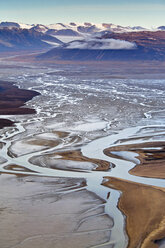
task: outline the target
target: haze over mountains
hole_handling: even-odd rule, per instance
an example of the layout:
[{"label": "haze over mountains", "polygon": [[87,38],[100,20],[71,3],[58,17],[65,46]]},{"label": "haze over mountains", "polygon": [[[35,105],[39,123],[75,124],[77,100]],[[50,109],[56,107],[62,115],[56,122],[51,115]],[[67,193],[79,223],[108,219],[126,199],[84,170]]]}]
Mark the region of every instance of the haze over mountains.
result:
[{"label": "haze over mountains", "polygon": [[61,23],[46,25],[38,24],[34,25],[11,22],[0,22],[0,51],[36,50],[51,50],[38,56],[37,59],[48,60],[117,60],[134,60],[138,59],[147,60],[165,60],[165,25],[151,30],[139,26],[133,27],[124,27],[117,25],[104,23],[100,24],[85,23],[81,24],[74,23],[66,24]]}]

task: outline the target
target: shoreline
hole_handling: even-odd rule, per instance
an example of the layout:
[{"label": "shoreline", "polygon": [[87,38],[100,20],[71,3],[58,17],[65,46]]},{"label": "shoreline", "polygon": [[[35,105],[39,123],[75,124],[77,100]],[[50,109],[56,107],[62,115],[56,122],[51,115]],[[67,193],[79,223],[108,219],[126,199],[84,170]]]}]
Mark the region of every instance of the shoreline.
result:
[{"label": "shoreline", "polygon": [[[7,115],[19,115],[30,114],[34,114],[37,112],[33,109],[29,109],[31,108],[24,107],[26,102],[30,100],[34,97],[38,95],[40,95],[40,93],[32,90],[21,89],[16,86],[13,82],[1,81],[0,82],[0,116]],[[3,129],[1,128],[11,126],[15,123],[10,120],[6,119],[2,118],[0,118],[0,129]]]}]

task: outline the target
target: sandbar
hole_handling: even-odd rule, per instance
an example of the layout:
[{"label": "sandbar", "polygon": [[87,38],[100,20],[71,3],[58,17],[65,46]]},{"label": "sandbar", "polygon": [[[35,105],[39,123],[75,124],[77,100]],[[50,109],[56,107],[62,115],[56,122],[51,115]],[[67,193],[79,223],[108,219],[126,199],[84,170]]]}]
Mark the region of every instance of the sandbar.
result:
[{"label": "sandbar", "polygon": [[126,217],[126,228],[129,240],[128,248],[133,248],[137,247],[146,248],[158,248],[158,241],[165,238],[165,189],[156,187],[148,186],[123,180],[117,178],[105,177],[110,180],[103,183],[103,185],[112,188],[119,190],[122,192],[118,205],[119,208],[123,213]]}]

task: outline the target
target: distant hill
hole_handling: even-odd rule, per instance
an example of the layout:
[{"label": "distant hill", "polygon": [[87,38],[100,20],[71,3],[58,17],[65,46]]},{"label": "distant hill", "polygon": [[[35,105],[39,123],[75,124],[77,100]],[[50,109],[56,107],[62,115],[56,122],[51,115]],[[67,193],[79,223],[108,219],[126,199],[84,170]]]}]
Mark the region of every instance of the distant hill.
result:
[{"label": "distant hill", "polygon": [[165,32],[161,31],[154,32],[144,31],[141,32],[117,33],[111,33],[105,34],[101,37],[91,39],[87,39],[79,41],[74,41],[61,46],[57,48],[54,48],[47,52],[36,57],[39,60],[65,60],[88,61],[99,61],[122,60],[165,60]]}]

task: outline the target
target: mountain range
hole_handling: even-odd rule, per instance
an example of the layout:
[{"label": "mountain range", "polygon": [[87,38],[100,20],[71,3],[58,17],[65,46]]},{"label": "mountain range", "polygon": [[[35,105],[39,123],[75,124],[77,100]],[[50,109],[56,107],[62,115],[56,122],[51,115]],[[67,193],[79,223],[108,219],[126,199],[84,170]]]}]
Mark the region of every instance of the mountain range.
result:
[{"label": "mountain range", "polygon": [[86,22],[82,24],[76,23],[65,24],[61,23],[47,25],[37,24],[24,24],[13,22],[0,22],[0,52],[7,51],[20,51],[24,50],[33,51],[47,51],[37,56],[37,60],[105,60],[134,60],[138,59],[143,60],[165,60],[165,25],[151,30],[139,26],[133,27],[124,27],[117,25],[105,23],[99,24],[95,24]]},{"label": "mountain range", "polygon": [[134,27],[129,26],[125,27],[120,25],[116,25],[111,23],[104,23],[98,24],[86,22],[82,23],[76,23],[72,22],[68,24],[60,23],[46,25],[40,24],[25,24],[13,22],[1,22],[0,25],[0,29],[4,28],[8,28],[10,29],[14,28],[25,29],[30,29],[47,34],[56,35],[57,35],[80,36],[86,34],[91,34],[100,32],[104,31],[113,32],[117,32],[121,33],[125,32],[142,31],[152,31],[165,30],[165,26],[161,26],[153,29],[149,29],[139,26],[132,26]]}]

